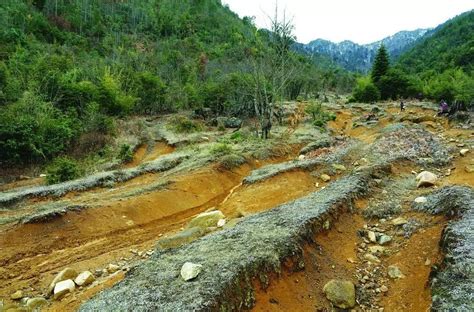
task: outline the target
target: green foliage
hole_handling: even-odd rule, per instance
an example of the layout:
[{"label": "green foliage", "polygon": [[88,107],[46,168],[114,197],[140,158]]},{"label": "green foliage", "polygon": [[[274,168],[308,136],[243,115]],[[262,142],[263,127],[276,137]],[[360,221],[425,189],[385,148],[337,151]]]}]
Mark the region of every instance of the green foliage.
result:
[{"label": "green foliage", "polygon": [[399,69],[390,68],[386,75],[382,76],[379,81],[378,85],[381,95],[381,99],[385,100],[388,99],[393,99],[413,97],[417,96],[418,93],[422,92],[422,88],[418,80],[414,77],[410,77]]},{"label": "green foliage", "polygon": [[474,104],[474,93],[473,89],[474,81],[474,33],[472,30],[474,27],[474,11],[472,10],[456,17],[435,29],[431,35],[400,58],[399,63],[400,67],[406,72],[416,76],[417,84],[417,88],[423,90],[424,96],[433,100],[439,101],[443,99],[450,103],[454,101],[461,101],[468,105]]},{"label": "green foliage", "polygon": [[132,148],[131,147],[129,144],[122,144],[120,148],[119,155],[119,159],[124,163],[128,163],[132,162],[134,157]]},{"label": "green foliage", "polygon": [[214,145],[213,145],[210,150],[211,155],[218,156],[222,156],[231,154],[233,151],[232,147],[229,145],[225,143],[218,143]]},{"label": "green foliage", "polygon": [[332,113],[324,111],[322,108],[322,104],[320,102],[312,101],[306,108],[306,113],[310,115],[311,115],[312,119],[313,125],[320,128],[324,128],[329,121],[333,121],[336,119],[336,115]]},{"label": "green foliage", "polygon": [[360,102],[369,103],[379,101],[381,96],[379,89],[375,85],[368,77],[362,77],[357,80],[357,84],[353,91],[353,98],[355,102]]},{"label": "green foliage", "polygon": [[474,31],[474,9],[452,19],[444,24],[441,25],[433,31],[433,35],[428,37],[422,42],[406,53],[400,58],[399,62],[407,72],[414,73],[421,73],[429,70],[433,70],[440,73],[448,69],[459,67],[468,73],[474,70]]},{"label": "green foliage", "polygon": [[194,121],[184,116],[179,115],[181,116],[176,116],[172,117],[169,123],[170,128],[174,130],[175,132],[180,133],[188,133],[199,132],[203,130],[203,127],[200,122]]},{"label": "green foliage", "polygon": [[433,77],[429,77],[425,88],[425,92],[427,96],[438,101],[443,100],[451,103],[455,100],[462,101],[466,104],[470,104],[474,102],[474,79],[466,74],[460,69],[454,70],[446,70],[440,75],[436,75]]},{"label": "green foliage", "polygon": [[136,98],[123,92],[119,77],[112,75],[107,69],[100,81],[99,88],[98,102],[100,103],[102,109],[108,114],[121,116],[125,115],[131,111],[136,101]]},{"label": "green foliage", "polygon": [[170,105],[166,101],[166,86],[162,80],[157,76],[149,72],[143,72],[136,75],[136,88],[137,96],[139,99],[138,103],[135,109],[138,113],[155,114],[172,110]]},{"label": "green foliage", "polygon": [[64,151],[69,145],[78,129],[75,126],[75,119],[65,116],[49,103],[45,102],[37,95],[29,92],[25,92],[22,98],[16,103],[8,105],[4,108],[0,108],[0,162],[9,164],[28,163],[46,160]]},{"label": "green foliage", "polygon": [[390,66],[388,53],[384,45],[382,44],[378,50],[374,62],[371,73],[371,77],[373,82],[377,85],[381,78],[387,74]]},{"label": "green foliage", "polygon": [[80,170],[77,162],[72,159],[65,157],[61,157],[56,159],[47,167],[46,172],[47,172],[46,181],[49,185],[63,182],[75,179],[80,177]]},{"label": "green foliage", "polygon": [[[87,1],[70,1],[40,0],[24,1],[4,0],[0,6],[0,105],[1,109],[0,142],[0,163],[43,162],[61,153],[68,152],[73,145],[86,138],[103,137],[113,133],[115,120],[133,114],[159,114],[176,110],[207,107],[222,115],[249,116],[255,114],[254,97],[272,101],[277,88],[269,77],[254,79],[254,57],[266,60],[277,55],[275,37],[257,29],[249,19],[242,20],[218,0],[184,1],[169,0]],[[288,50],[293,38],[288,37],[283,46],[289,54],[287,68],[297,68],[287,79],[289,83],[277,93],[283,98],[307,97],[324,88],[341,89],[351,83],[351,78],[338,79],[351,75],[331,68],[330,73],[315,67],[311,61]],[[22,108],[20,117],[12,113],[25,92],[33,94],[50,107],[49,118],[39,118],[36,111],[31,114]],[[199,131],[200,125],[185,121],[178,127],[181,132]],[[256,81],[272,92],[256,92]],[[91,146],[102,146],[97,143],[91,142]]]}]

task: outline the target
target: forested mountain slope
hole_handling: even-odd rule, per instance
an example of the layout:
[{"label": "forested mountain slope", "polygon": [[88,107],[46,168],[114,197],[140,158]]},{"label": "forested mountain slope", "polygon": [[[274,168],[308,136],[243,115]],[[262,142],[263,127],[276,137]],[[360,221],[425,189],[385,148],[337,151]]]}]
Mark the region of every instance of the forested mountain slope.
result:
[{"label": "forested mountain slope", "polygon": [[412,72],[419,72],[429,70],[434,70],[440,72],[450,68],[460,67],[467,72],[474,70],[474,10],[458,16],[439,26],[433,31],[433,35],[422,40],[400,58],[400,64],[408,70]]},{"label": "forested mountain slope", "polygon": [[[84,135],[94,138],[113,133],[114,119],[132,114],[157,114],[184,109],[208,107],[216,114],[252,114],[257,80],[264,79],[258,85],[270,85],[274,82],[267,76],[255,76],[256,63],[262,71],[270,66],[263,61],[271,60],[276,52],[268,32],[258,31],[249,18],[241,19],[218,0],[139,0],[119,1],[81,0],[45,0],[25,1],[3,0],[0,5],[0,163],[44,162],[66,151]],[[287,78],[282,96],[290,98],[317,93],[322,87],[351,89],[351,79],[347,80],[348,86],[336,85],[337,77],[334,73],[327,75],[302,56],[291,53],[288,63],[295,69]]]}]

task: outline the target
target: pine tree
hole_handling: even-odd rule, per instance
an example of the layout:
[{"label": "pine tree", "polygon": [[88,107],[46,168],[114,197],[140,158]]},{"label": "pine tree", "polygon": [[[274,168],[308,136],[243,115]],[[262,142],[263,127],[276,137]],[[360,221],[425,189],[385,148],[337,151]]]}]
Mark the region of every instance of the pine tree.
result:
[{"label": "pine tree", "polygon": [[374,64],[373,65],[371,75],[372,80],[375,84],[379,84],[380,79],[388,73],[390,64],[389,63],[389,57],[386,49],[384,45],[382,44],[379,49],[375,58]]}]

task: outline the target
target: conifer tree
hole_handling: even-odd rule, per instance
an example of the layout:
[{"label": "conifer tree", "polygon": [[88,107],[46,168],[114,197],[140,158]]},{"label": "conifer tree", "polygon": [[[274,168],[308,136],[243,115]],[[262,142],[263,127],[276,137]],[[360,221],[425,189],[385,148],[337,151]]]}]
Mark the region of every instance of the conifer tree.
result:
[{"label": "conifer tree", "polygon": [[375,58],[375,60],[372,69],[371,76],[372,80],[375,84],[379,84],[380,79],[388,73],[390,64],[389,63],[389,57],[386,49],[384,45],[382,44],[379,49]]}]

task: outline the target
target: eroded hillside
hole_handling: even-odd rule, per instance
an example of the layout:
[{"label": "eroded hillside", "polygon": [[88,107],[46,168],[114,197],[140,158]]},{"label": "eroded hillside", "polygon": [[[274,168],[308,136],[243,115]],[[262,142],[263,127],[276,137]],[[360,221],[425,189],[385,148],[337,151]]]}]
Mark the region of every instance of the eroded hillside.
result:
[{"label": "eroded hillside", "polygon": [[[312,125],[310,116],[296,116],[307,103],[287,103],[286,116],[281,125],[273,127],[270,140],[256,139],[247,121],[239,131],[209,127],[204,132],[178,136],[166,127],[169,117],[146,121],[155,137],[149,145],[138,148],[130,165],[74,181],[46,187],[37,180],[25,186],[2,185],[0,219],[0,293],[4,310],[14,307],[27,310],[36,302],[44,311],[115,311],[119,310],[202,311],[252,310],[257,311],[330,311],[333,307],[346,305],[359,311],[421,311],[459,306],[472,308],[470,274],[472,266],[472,234],[468,224],[472,218],[474,175],[472,124],[451,122],[443,117],[436,117],[435,106],[429,103],[411,102],[401,114],[396,103],[369,105],[331,103],[324,108],[337,116],[324,131]],[[54,298],[49,287],[56,275],[67,267],[78,273],[90,270],[96,281]],[[181,269],[187,261],[201,266],[198,276],[189,281],[182,280]],[[347,292],[334,294],[326,284],[331,280],[344,281],[350,285]],[[212,218],[200,222],[203,213]]]}]

